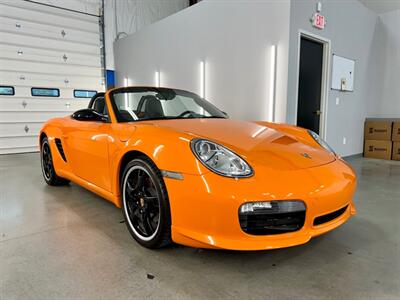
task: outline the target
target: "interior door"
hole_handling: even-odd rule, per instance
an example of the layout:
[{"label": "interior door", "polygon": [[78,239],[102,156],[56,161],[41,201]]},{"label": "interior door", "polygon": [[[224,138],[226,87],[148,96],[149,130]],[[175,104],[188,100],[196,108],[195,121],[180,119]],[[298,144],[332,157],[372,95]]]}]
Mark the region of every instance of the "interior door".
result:
[{"label": "interior door", "polygon": [[322,88],[323,56],[324,47],[322,43],[308,39],[304,37],[301,37],[300,51],[299,74],[298,100],[297,125],[314,131],[314,132],[319,133],[321,112],[321,92]]}]

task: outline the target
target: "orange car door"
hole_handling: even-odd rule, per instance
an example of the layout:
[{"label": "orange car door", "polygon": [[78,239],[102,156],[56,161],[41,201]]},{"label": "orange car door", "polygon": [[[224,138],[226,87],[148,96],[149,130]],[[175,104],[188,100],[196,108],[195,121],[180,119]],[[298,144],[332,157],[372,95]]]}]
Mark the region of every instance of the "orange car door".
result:
[{"label": "orange car door", "polygon": [[68,149],[70,163],[74,174],[90,183],[95,185],[107,191],[111,191],[110,174],[108,151],[110,123],[107,123],[95,121],[88,121],[72,120],[69,124],[64,133],[63,139],[64,139]]}]

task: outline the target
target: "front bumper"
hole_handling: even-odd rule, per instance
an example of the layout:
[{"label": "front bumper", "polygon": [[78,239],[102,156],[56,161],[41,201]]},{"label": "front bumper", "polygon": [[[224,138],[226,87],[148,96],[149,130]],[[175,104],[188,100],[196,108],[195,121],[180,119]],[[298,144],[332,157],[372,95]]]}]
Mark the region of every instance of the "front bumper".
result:
[{"label": "front bumper", "polygon": [[[183,180],[165,179],[170,201],[172,224],[172,238],[174,242],[192,247],[207,248],[216,248],[236,250],[260,250],[289,247],[306,243],[313,237],[327,232],[334,229],[342,224],[352,215],[356,213],[353,198],[356,186],[356,178],[351,168],[341,160],[337,160],[329,164],[313,168],[294,171],[282,171],[265,168],[257,168],[254,177],[243,179],[234,179],[222,177],[211,172],[198,176],[185,174]],[[306,205],[306,215],[303,227],[299,231],[270,235],[253,235],[245,233],[240,226],[238,212],[240,207],[243,203],[255,201],[279,201],[282,200],[302,200]],[[329,214],[345,207],[344,212],[337,217],[319,225],[313,224],[316,218]]]}]

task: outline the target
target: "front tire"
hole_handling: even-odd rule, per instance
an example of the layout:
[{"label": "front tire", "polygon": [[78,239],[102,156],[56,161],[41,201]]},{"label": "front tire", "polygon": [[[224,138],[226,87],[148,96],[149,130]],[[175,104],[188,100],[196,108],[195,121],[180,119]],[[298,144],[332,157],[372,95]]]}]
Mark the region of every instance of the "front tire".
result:
[{"label": "front tire", "polygon": [[121,191],[123,207],[123,213],[126,225],[133,238],[141,245],[147,248],[154,249],[163,247],[171,243],[171,220],[168,196],[165,184],[160,171],[151,160],[144,156],[132,160],[126,166],[124,170],[121,182]]},{"label": "front tire", "polygon": [[57,175],[54,168],[52,156],[49,142],[46,136],[42,141],[41,146],[41,164],[42,172],[44,179],[48,185],[54,186],[58,186],[65,185],[69,183],[69,180],[67,180],[61,177],[57,176]]}]

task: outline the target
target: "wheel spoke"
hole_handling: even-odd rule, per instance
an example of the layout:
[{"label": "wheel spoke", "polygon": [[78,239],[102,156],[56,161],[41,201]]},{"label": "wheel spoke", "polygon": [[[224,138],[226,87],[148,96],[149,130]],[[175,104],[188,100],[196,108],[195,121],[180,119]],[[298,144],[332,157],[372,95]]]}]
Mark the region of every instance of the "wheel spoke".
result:
[{"label": "wheel spoke", "polygon": [[158,214],[159,210],[158,197],[146,197],[145,200],[146,204],[146,208],[148,212],[148,213],[152,213],[154,215]]},{"label": "wheel spoke", "polygon": [[153,233],[149,230],[149,228],[145,226],[145,223],[143,214],[139,213],[138,215],[139,219],[138,224],[138,228],[145,236],[149,236]]},{"label": "wheel spoke", "polygon": [[129,197],[130,195],[130,198],[133,194],[134,190],[130,182],[129,183],[129,178],[127,181],[126,187],[126,191]]},{"label": "wheel spoke", "polygon": [[151,224],[151,223],[148,212],[144,212],[142,215],[142,220],[143,226],[146,232],[146,234],[150,235],[153,234],[154,230]]},{"label": "wheel spoke", "polygon": [[132,168],[136,168],[128,174],[125,183],[125,201],[127,208],[127,213],[130,220],[130,224],[133,228],[136,235],[146,238],[153,236],[158,229],[159,223],[159,209],[160,211],[159,197],[153,179],[146,170],[140,167]]},{"label": "wheel spoke", "polygon": [[136,214],[135,213],[138,209],[138,208],[135,202],[131,200],[130,199],[127,203],[128,210],[128,214],[132,217]]},{"label": "wheel spoke", "polygon": [[158,211],[155,213],[153,213],[153,214],[149,219],[150,224],[153,226],[154,223],[154,227],[156,227],[158,223],[159,214]]},{"label": "wheel spoke", "polygon": [[143,185],[144,173],[142,170],[138,170],[137,174],[136,183],[136,184],[134,188],[135,191],[139,190]]},{"label": "wheel spoke", "polygon": [[146,202],[150,204],[154,204],[157,203],[158,205],[158,201],[154,201],[159,199],[157,198],[159,197],[153,196],[145,196],[144,198]]}]

